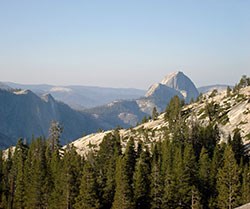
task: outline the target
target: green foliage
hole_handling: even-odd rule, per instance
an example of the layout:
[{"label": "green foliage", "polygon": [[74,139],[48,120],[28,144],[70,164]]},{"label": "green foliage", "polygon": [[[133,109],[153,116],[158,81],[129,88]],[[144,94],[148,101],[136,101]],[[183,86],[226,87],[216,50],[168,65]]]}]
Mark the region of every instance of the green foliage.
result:
[{"label": "green foliage", "polygon": [[[149,208],[156,209],[166,208],[181,209],[188,209],[231,208],[250,201],[250,184],[249,159],[245,153],[239,129],[235,129],[233,138],[228,140],[227,144],[218,142],[220,141],[218,128],[213,121],[206,126],[202,126],[194,122],[189,127],[183,118],[187,114],[181,111],[181,102],[177,100],[172,104],[178,104],[179,111],[169,113],[168,117],[177,120],[168,127],[160,130],[165,133],[164,139],[151,143],[149,151],[145,141],[134,141],[131,135],[121,139],[118,129],[106,135],[96,150],[90,153],[84,158],[77,154],[76,150],[72,145],[62,149],[58,140],[60,136],[54,137],[54,147],[50,136],[48,140],[42,138],[33,139],[30,145],[26,145],[20,139],[13,154],[10,148],[3,161],[1,150],[0,154],[0,208],[41,209],[76,209],[80,208],[121,209]],[[150,141],[153,133],[150,129],[135,130],[142,139]],[[125,150],[122,154],[121,140]]]},{"label": "green foliage", "polygon": [[250,169],[249,165],[246,164],[244,167],[243,171],[242,184],[241,192],[242,194],[242,204],[245,204],[250,202]]},{"label": "green foliage", "polygon": [[140,156],[137,161],[135,169],[134,178],[134,196],[135,200],[136,208],[141,209],[145,209],[150,208],[150,190],[149,192],[150,184],[150,170],[151,172],[150,163],[150,154],[147,148],[146,149],[146,150],[141,152]]},{"label": "green foliage", "polygon": [[151,173],[150,177],[151,181],[150,190],[151,208],[152,209],[158,209],[162,208],[163,189],[164,186],[162,182],[163,182],[163,177],[161,174],[161,163],[159,146],[156,145],[153,150],[152,162],[151,169]]},{"label": "green foliage", "polygon": [[129,162],[127,160],[123,160],[125,159],[121,157],[117,159],[116,170],[116,188],[113,205],[112,204],[112,209],[131,209],[135,208],[135,206],[133,196],[133,190],[131,181],[132,181],[131,175],[126,168],[130,165],[126,164]]},{"label": "green foliage", "polygon": [[184,104],[184,102],[180,100],[180,98],[178,96],[174,96],[171,100],[166,108],[165,113],[165,119],[169,122],[169,126],[172,127],[174,124],[175,123],[180,119],[181,113],[181,109]]},{"label": "green foliage", "polygon": [[218,118],[219,108],[220,108],[219,105],[220,104],[218,104],[213,101],[211,102],[206,104],[205,108],[205,112],[207,116],[208,116],[210,121],[212,121]]},{"label": "green foliage", "polygon": [[77,198],[75,206],[76,209],[96,209],[100,208],[100,202],[99,200],[97,188],[98,188],[95,170],[94,169],[92,165],[87,161],[84,166],[82,179],[81,180],[80,192]]},{"label": "green foliage", "polygon": [[3,182],[4,184],[3,179],[4,176],[3,171],[3,161],[2,150],[0,150],[0,208],[3,208],[3,203],[2,199],[3,193]]},{"label": "green foliage", "polygon": [[238,204],[239,206],[240,194],[240,178],[239,167],[234,157],[234,154],[232,150],[231,146],[227,146],[225,150],[223,158],[224,158],[224,163],[223,167],[219,169],[217,180],[218,198],[218,207],[222,209],[227,208],[235,208]]},{"label": "green foliage", "polygon": [[218,90],[216,89],[214,89],[209,96],[210,98],[214,97],[218,94]]},{"label": "green foliage", "polygon": [[155,120],[156,120],[159,114],[157,111],[156,107],[154,107],[152,111],[152,119]]},{"label": "green foliage", "polygon": [[229,144],[230,144],[234,153],[234,156],[237,161],[238,165],[239,164],[241,160],[246,160],[244,159],[245,153],[244,146],[241,135],[239,130],[238,130],[234,133],[232,141],[231,139],[230,141],[229,139]]}]

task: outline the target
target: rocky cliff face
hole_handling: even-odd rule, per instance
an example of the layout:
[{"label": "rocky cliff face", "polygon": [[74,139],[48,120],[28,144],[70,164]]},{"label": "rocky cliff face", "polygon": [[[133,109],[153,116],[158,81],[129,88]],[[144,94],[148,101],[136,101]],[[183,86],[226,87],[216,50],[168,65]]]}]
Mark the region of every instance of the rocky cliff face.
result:
[{"label": "rocky cliff face", "polygon": [[165,85],[178,91],[182,94],[186,102],[188,103],[192,100],[190,99],[196,99],[199,95],[199,93],[193,82],[192,82],[190,78],[188,78],[183,72],[177,71],[179,72],[175,72],[168,75],[161,81],[161,84]]},{"label": "rocky cliff face", "polygon": [[[202,99],[195,103],[184,106],[182,110],[182,114],[185,115],[187,125],[190,125],[195,122],[198,122],[202,125],[207,125],[210,120],[205,110],[206,106],[209,104],[213,104],[216,108],[215,117],[213,122],[218,125],[221,141],[226,141],[229,135],[233,136],[235,130],[239,129],[247,149],[250,149],[249,140],[250,142],[250,87],[245,87],[237,94],[227,95],[226,91],[220,92],[212,96],[211,93],[205,94]],[[130,136],[134,138],[136,142],[141,141],[150,146],[156,141],[162,140],[166,132],[166,128],[168,128],[168,121],[164,119],[164,114],[162,114],[155,120],[151,120],[145,123],[129,129],[122,129],[119,131],[122,138],[122,144],[124,148],[127,140]],[[80,138],[72,143],[76,148],[78,153],[84,155],[92,149],[97,149],[103,138],[107,134],[112,132],[113,130],[90,135]],[[171,138],[171,129],[169,133]],[[89,147],[90,144],[94,146]]]},{"label": "rocky cliff face", "polygon": [[41,98],[29,90],[12,91],[0,90],[0,141],[1,141],[0,145],[3,147],[14,145],[19,137],[27,138],[29,140],[33,136],[47,136],[49,127],[52,120],[59,121],[63,125],[64,129],[62,137],[62,143],[68,142],[80,136],[84,133],[90,133],[98,130],[98,128],[104,128],[98,120],[94,118],[89,114],[85,113],[81,113],[72,109],[68,106],[62,103],[55,101],[51,95],[45,95]]},{"label": "rocky cliff face", "polygon": [[158,110],[160,112],[164,111],[167,104],[168,104],[172,97],[176,95],[181,99],[185,100],[186,103],[189,103],[193,98],[194,100],[198,97],[199,93],[197,89],[191,80],[183,73],[178,71],[179,72],[174,72],[169,74],[159,83],[154,84],[151,86],[143,99],[137,101],[143,112],[148,113],[146,114],[151,114],[153,107],[155,106]]},{"label": "rocky cliff face", "polygon": [[122,127],[128,127],[133,126],[142,120],[143,116],[151,116],[153,108],[156,107],[159,112],[163,112],[169,102],[176,94],[179,98],[184,100],[188,103],[192,98],[195,99],[197,98],[199,93],[191,80],[181,72],[176,72],[168,75],[163,79],[161,83],[157,83],[152,85],[147,92],[144,97],[134,100],[126,100],[114,102],[110,103],[110,104],[87,110],[87,112],[93,114],[95,117],[100,118],[107,124],[111,127],[115,127],[118,125]]}]

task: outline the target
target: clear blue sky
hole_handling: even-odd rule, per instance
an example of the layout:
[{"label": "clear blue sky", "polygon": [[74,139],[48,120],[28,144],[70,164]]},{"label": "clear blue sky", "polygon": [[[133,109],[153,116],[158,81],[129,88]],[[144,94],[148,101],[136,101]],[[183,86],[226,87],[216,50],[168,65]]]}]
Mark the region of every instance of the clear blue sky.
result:
[{"label": "clear blue sky", "polygon": [[181,0],[163,1],[153,0],[115,0],[111,1],[107,0],[77,0],[1,0],[0,5],[0,81],[12,81],[22,83],[45,83],[61,85],[70,84],[92,85],[103,86],[147,88],[153,83],[161,80],[163,76],[173,71],[180,70],[187,74],[198,86],[219,83],[234,84],[243,74],[250,75],[250,1],[246,0]]}]

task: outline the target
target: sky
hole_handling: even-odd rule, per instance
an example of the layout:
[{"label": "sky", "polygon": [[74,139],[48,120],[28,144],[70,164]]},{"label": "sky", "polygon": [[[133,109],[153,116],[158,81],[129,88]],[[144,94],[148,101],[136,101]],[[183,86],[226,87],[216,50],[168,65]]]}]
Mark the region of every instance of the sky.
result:
[{"label": "sky", "polygon": [[242,75],[250,75],[250,1],[246,0],[161,0],[128,0],[124,1],[118,0],[38,0],[0,0],[0,81],[9,81],[27,84],[84,85],[114,87],[119,87],[147,89],[151,84],[161,81],[166,74],[175,71],[181,71],[191,78],[197,87],[212,84],[227,84],[234,85]]}]

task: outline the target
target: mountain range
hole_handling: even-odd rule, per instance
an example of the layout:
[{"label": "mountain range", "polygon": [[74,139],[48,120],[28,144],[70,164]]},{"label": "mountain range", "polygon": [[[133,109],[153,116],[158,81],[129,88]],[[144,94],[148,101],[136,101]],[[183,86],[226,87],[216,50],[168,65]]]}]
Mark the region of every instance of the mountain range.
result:
[{"label": "mountain range", "polygon": [[[205,126],[211,122],[217,125],[219,132],[220,140],[226,142],[230,136],[233,136],[236,131],[239,130],[245,145],[246,150],[250,150],[250,86],[240,89],[238,94],[231,93],[229,96],[226,91],[222,91],[215,94],[209,93],[205,94],[196,102],[183,106],[181,113],[183,119],[185,119],[187,125],[191,127],[195,124],[199,124]],[[126,147],[127,140],[132,137],[136,143],[142,142],[150,147],[155,142],[163,140],[166,135],[166,130],[168,130],[169,122],[165,117],[165,113],[162,113],[156,118],[128,129],[120,129],[119,133],[122,139],[123,147]],[[100,144],[105,136],[116,131],[114,130],[108,130],[108,131],[91,134],[80,138],[71,143],[80,155],[85,155],[90,151],[98,150]],[[211,119],[206,109],[211,106],[214,111]],[[169,133],[171,138],[171,129]]]},{"label": "mountain range", "polygon": [[51,121],[55,120],[61,123],[64,128],[62,139],[62,143],[64,144],[78,138],[84,134],[94,133],[98,130],[108,130],[116,127],[129,128],[141,122],[143,118],[150,117],[154,106],[159,113],[163,112],[171,99],[176,95],[187,103],[197,98],[199,93],[193,82],[182,72],[178,71],[167,75],[161,82],[154,84],[146,91],[134,89],[119,89],[95,87],[73,86],[30,85],[24,85],[12,83],[0,83],[0,147],[6,147],[15,144],[17,140],[20,136],[29,140],[34,136],[48,136],[48,131]]},{"label": "mountain range", "polygon": [[19,84],[10,82],[2,83],[2,87],[3,85],[10,87],[8,88],[21,89],[28,89],[30,90],[39,96],[46,94],[51,94],[55,99],[64,103],[68,105],[72,108],[77,110],[81,110],[94,107],[103,105],[111,102],[115,100],[124,99],[134,99],[142,96],[145,94],[145,90],[136,89],[130,88],[110,88],[104,87],[82,86],[63,86],[45,85],[47,84],[41,85],[29,85]]}]

